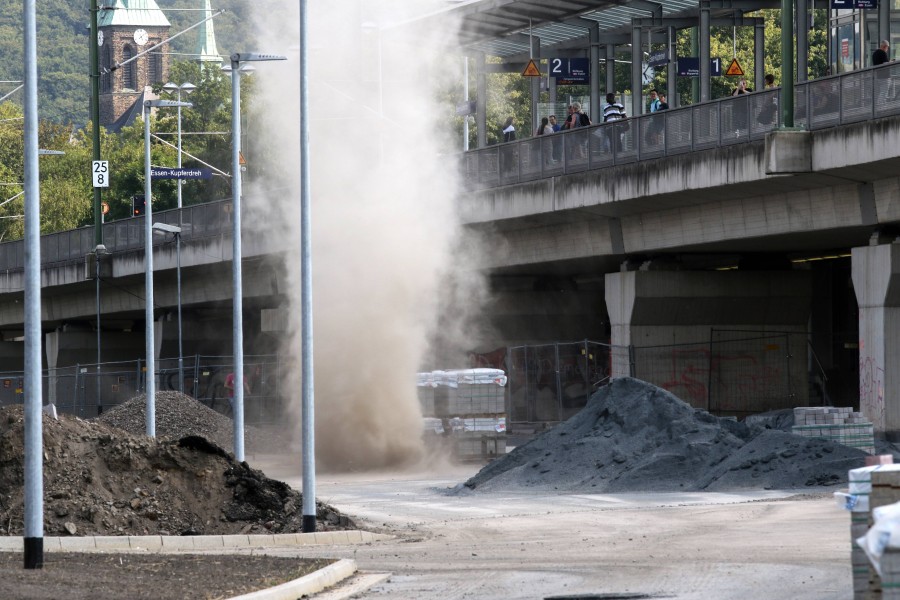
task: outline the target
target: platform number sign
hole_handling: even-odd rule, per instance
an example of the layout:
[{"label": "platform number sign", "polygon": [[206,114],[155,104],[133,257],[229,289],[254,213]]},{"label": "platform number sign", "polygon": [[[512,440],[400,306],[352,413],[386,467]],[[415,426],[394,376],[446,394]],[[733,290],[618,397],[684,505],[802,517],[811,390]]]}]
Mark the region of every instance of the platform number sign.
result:
[{"label": "platform number sign", "polygon": [[93,187],[109,187],[109,170],[108,161],[92,161],[92,173]]}]

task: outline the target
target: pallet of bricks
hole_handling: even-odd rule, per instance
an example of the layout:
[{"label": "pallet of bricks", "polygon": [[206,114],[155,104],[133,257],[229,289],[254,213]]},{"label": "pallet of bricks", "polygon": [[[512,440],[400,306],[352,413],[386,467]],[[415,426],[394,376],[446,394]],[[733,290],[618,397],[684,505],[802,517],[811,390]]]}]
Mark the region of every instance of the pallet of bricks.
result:
[{"label": "pallet of bricks", "polygon": [[853,411],[851,407],[795,407],[794,412],[794,425],[792,429],[792,434],[808,437],[822,437],[844,445],[860,449],[870,454],[874,454],[874,426],[861,413]]},{"label": "pallet of bricks", "polygon": [[504,454],[506,450],[505,394],[506,376],[502,370],[479,368],[460,370],[442,370],[418,374],[418,395],[423,414],[431,422],[440,421],[439,429],[449,440],[454,457],[465,460],[478,460]]},{"label": "pallet of bricks", "polygon": [[[869,463],[882,462],[888,464],[871,464],[865,467],[849,470],[849,493],[836,492],[835,496],[843,507],[850,511],[851,555],[854,600],[900,600],[900,526],[885,528],[884,522],[876,528],[876,517],[880,517],[879,511],[890,510],[900,516],[900,473],[900,465],[890,464],[892,457],[888,455],[881,457],[870,457]],[[892,529],[898,529],[894,535]]]}]

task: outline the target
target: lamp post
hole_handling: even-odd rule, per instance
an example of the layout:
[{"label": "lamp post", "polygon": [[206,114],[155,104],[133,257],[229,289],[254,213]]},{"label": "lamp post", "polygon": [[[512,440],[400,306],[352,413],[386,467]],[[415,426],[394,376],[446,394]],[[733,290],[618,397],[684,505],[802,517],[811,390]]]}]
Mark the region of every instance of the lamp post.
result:
[{"label": "lamp post", "polygon": [[154,223],[152,227],[154,232],[164,234],[169,233],[173,233],[176,243],[177,302],[178,355],[179,383],[179,391],[184,394],[184,375],[183,360],[182,337],[182,305],[181,282],[181,255],[180,251],[182,227],[163,223]]},{"label": "lamp post", "polygon": [[[177,102],[182,102],[182,93],[189,95],[197,88],[193,83],[186,82],[179,85],[171,82],[164,84],[163,89],[170,93],[177,92]],[[181,107],[179,104],[177,114],[177,140],[178,160],[177,165],[179,169],[182,167],[182,120]],[[177,179],[177,208],[182,209],[182,190],[183,180]]]},{"label": "lamp post", "polygon": [[150,161],[150,109],[156,107],[194,106],[190,103],[165,100],[150,100],[144,102],[143,118],[144,122],[144,145],[145,161],[144,170],[145,204],[144,225],[145,247],[145,330],[146,368],[145,383],[146,401],[146,436],[155,437],[155,354],[154,321],[152,232],[151,224],[152,220],[151,166]]},{"label": "lamp post", "polygon": [[244,394],[243,347],[241,245],[241,187],[242,181],[240,159],[241,139],[240,116],[240,75],[243,63],[279,60],[286,60],[285,56],[255,53],[236,53],[231,55],[232,99],[232,201],[233,237],[232,260],[233,296],[233,354],[234,392],[232,411],[234,419],[234,449],[235,459],[239,462],[244,462],[244,413],[243,400]]}]

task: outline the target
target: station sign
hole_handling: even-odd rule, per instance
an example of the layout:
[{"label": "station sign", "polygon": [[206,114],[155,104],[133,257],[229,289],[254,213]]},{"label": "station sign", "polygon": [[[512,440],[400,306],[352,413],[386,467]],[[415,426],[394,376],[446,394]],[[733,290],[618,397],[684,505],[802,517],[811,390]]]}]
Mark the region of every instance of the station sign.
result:
[{"label": "station sign", "polygon": [[151,179],[155,180],[160,179],[210,179],[212,175],[211,170],[207,168],[171,168],[153,167],[151,170]]},{"label": "station sign", "polygon": [[586,58],[550,58],[549,63],[550,71],[549,75],[555,78],[557,85],[586,85],[590,83],[590,59]]},{"label": "station sign", "polygon": [[663,50],[659,50],[649,53],[648,66],[652,68],[657,68],[662,67],[666,65],[670,62],[668,52],[668,50],[664,49]]},{"label": "station sign", "polygon": [[873,9],[878,8],[878,0],[831,0],[831,8],[836,10],[843,9]]},{"label": "station sign", "polygon": [[[679,57],[677,60],[677,72],[678,76],[695,77],[699,77],[699,67],[700,63],[698,57]],[[720,58],[715,58],[710,60],[710,75],[714,77],[718,77],[722,76],[722,63]]]}]

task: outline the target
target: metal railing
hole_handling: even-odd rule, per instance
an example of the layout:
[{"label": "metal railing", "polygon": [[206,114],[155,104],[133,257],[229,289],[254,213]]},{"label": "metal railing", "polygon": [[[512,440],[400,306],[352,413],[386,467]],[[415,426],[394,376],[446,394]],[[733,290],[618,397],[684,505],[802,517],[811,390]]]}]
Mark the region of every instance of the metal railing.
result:
[{"label": "metal railing", "polygon": [[[153,213],[153,221],[182,226],[182,242],[187,242],[231,233],[231,200],[219,201]],[[41,266],[45,267],[72,262],[83,262],[86,255],[95,249],[93,225],[81,228],[54,233],[41,236]],[[103,238],[107,251],[111,253],[144,249],[143,222],[144,217],[134,217],[103,224]],[[0,271],[15,271],[24,269],[24,239],[0,243]],[[157,236],[153,245],[162,245],[168,242],[164,236]]]},{"label": "metal railing", "polygon": [[[723,147],[760,139],[778,127],[780,119],[780,88],[761,91],[562,132],[505,143],[463,153],[461,168],[464,182],[472,189],[487,188],[526,182],[567,174],[649,160],[701,150]],[[900,64],[890,64],[802,83],[795,86],[795,126],[814,130],[900,114]]]}]

